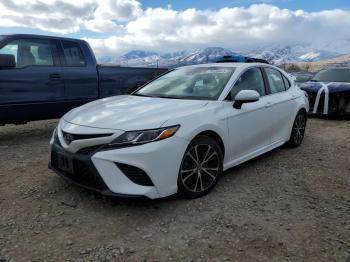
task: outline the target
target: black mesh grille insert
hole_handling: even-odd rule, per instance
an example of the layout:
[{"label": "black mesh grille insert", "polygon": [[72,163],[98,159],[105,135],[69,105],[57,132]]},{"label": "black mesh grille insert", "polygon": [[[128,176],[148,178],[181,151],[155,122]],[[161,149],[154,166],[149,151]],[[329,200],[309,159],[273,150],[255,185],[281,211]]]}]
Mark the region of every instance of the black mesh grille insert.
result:
[{"label": "black mesh grille insert", "polygon": [[144,186],[154,186],[153,182],[151,180],[147,174],[141,169],[136,167],[124,164],[118,163],[116,163],[117,167],[133,182],[136,184]]},{"label": "black mesh grille insert", "polygon": [[107,189],[107,187],[95,168],[91,165],[89,165],[79,160],[75,159],[73,159],[73,173],[69,173],[64,171],[59,168],[58,163],[58,157],[57,153],[53,150],[51,153],[51,163],[52,167],[60,172],[66,177],[77,183],[89,188],[100,191]]},{"label": "black mesh grille insert", "polygon": [[[317,94],[318,93],[308,92],[307,92],[308,94],[310,110],[311,113],[313,113],[314,108],[316,100]],[[324,106],[325,96],[325,92],[321,93],[318,106],[317,109],[315,113],[318,114],[323,114]]]},{"label": "black mesh grille insert", "polygon": [[97,151],[101,146],[102,148],[102,145],[94,145],[96,146],[92,146],[80,149],[77,153],[79,154],[86,155],[90,155]]},{"label": "black mesh grille insert", "polygon": [[89,167],[84,163],[78,160],[73,160],[74,172],[74,173],[71,178],[71,179],[76,181],[79,183],[95,189],[102,190],[107,188],[105,184],[99,176],[95,176],[92,172],[90,167]]}]

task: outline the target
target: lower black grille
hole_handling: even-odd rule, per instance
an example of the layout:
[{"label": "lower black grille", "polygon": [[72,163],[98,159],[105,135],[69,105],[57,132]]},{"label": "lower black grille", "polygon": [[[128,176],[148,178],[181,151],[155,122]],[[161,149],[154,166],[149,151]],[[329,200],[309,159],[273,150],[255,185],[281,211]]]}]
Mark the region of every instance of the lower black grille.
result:
[{"label": "lower black grille", "polygon": [[74,182],[94,190],[102,191],[107,189],[107,187],[95,168],[92,163],[90,164],[73,158],[73,173],[69,173],[64,171],[59,168],[58,161],[58,157],[57,152],[53,150],[51,153],[51,166],[55,169]]},{"label": "lower black grille", "polygon": [[80,149],[77,153],[79,154],[86,155],[90,155],[97,151],[101,146],[102,148],[102,145],[94,145],[96,146],[92,146]]},{"label": "lower black grille", "polygon": [[309,101],[310,111],[311,112],[313,111],[314,105],[316,98],[317,93],[315,93],[307,92]]},{"label": "lower black grille", "polygon": [[117,167],[133,182],[136,184],[144,186],[154,186],[153,182],[151,180],[147,174],[141,169],[136,167],[124,164],[118,163],[116,163]]},{"label": "lower black grille", "polygon": [[98,189],[98,190],[102,190],[107,188],[105,184],[99,176],[94,175],[91,171],[91,167],[88,166],[84,163],[78,160],[73,160],[74,173],[72,175],[72,179],[76,181],[81,184]]}]

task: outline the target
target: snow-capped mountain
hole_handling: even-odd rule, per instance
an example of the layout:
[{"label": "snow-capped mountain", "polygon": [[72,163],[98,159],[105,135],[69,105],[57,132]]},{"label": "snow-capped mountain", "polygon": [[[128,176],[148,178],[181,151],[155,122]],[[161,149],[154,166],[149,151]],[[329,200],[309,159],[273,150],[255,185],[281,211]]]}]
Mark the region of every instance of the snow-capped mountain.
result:
[{"label": "snow-capped mountain", "polygon": [[338,49],[318,49],[313,46],[297,45],[292,46],[278,46],[266,48],[259,48],[245,52],[236,52],[220,47],[210,47],[202,49],[188,50],[172,53],[159,53],[140,50],[135,50],[127,53],[119,57],[113,57],[109,56],[99,57],[98,60],[101,63],[115,63],[124,66],[163,67],[175,67],[185,65],[214,62],[223,56],[239,54],[268,60],[269,62],[277,65],[294,62],[313,62],[336,57],[343,54],[342,52],[328,51],[329,50],[340,50]]},{"label": "snow-capped mountain", "polygon": [[265,59],[275,64],[282,64],[294,62],[309,62],[332,58],[341,55],[341,53],[313,48],[314,47],[299,45],[293,46],[280,46],[269,48],[262,48],[249,52],[248,56]]},{"label": "snow-capped mountain", "polygon": [[225,55],[234,55],[235,53],[230,50],[219,47],[210,47],[208,48],[192,50],[184,50],[179,52],[159,54],[154,52],[150,52],[138,50],[132,51],[125,54],[120,57],[115,58],[109,57],[110,58],[104,57],[98,59],[100,63],[116,63],[122,66],[140,66],[153,67],[157,66],[166,67],[170,67],[203,63],[213,62]]}]

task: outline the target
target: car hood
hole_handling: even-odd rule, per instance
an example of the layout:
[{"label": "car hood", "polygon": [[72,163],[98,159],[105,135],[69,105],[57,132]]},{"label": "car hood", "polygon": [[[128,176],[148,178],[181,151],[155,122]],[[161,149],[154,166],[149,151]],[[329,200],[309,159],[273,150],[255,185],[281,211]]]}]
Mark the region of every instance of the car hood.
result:
[{"label": "car hood", "polygon": [[304,83],[299,85],[300,89],[301,89],[308,92],[317,93],[322,87],[326,86],[328,90],[329,93],[333,93],[346,91],[350,91],[350,83],[344,82],[306,82]]},{"label": "car hood", "polygon": [[116,129],[128,131],[129,130],[151,129],[161,127],[168,120],[184,114],[189,114],[197,110],[206,105],[209,101],[197,100],[187,100],[145,97],[122,95],[98,100],[84,105],[69,112],[63,117],[64,120],[73,124],[97,128]]}]

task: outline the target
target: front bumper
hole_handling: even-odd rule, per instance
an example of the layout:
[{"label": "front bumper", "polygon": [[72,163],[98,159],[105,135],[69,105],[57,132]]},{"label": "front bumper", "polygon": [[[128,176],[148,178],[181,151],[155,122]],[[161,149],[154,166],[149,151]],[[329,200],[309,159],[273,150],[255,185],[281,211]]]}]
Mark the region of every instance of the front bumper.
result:
[{"label": "front bumper", "polygon": [[[73,153],[62,147],[57,139],[52,141],[51,148],[51,160],[48,167],[61,176],[84,188],[99,192],[105,195],[134,197],[145,196],[152,199],[167,196],[177,192],[177,181],[178,173],[182,158],[188,144],[187,140],[174,136],[173,137],[160,141],[137,146],[115,149],[111,149],[105,150],[102,148],[90,151],[82,149],[77,152]],[[119,166],[129,166],[144,171],[151,181],[151,185],[142,185],[130,177],[131,174],[126,175],[124,170]],[[66,172],[58,167],[57,154],[63,153],[72,160],[73,168],[73,172]]]},{"label": "front bumper", "polygon": [[328,103],[327,107],[328,109],[326,113],[324,111],[326,100],[325,98],[326,96],[325,92],[321,92],[318,104],[316,103],[317,93],[313,91],[307,90],[309,100],[310,108],[309,113],[315,115],[350,115],[350,91],[332,92],[328,94]]},{"label": "front bumper", "polygon": [[65,150],[57,144],[53,144],[51,151],[51,159],[49,163],[48,168],[50,169],[60,176],[72,183],[87,189],[93,191],[100,193],[107,196],[126,197],[137,197],[136,195],[132,195],[118,194],[109,190],[108,186],[104,182],[96,169],[93,164],[89,156],[82,155],[76,154],[69,154],[69,152],[65,151],[65,155],[70,155],[74,163],[74,173],[69,173],[60,169],[59,169],[57,161],[57,153]]}]

